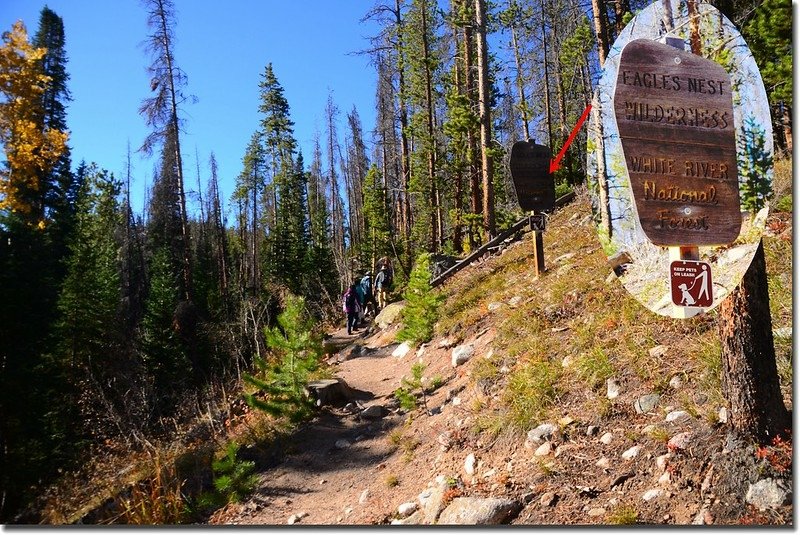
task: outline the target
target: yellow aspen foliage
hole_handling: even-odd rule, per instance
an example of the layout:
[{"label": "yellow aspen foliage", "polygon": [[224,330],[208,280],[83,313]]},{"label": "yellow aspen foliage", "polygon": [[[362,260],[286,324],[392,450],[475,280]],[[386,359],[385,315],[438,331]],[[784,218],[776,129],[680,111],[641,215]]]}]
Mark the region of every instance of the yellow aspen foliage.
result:
[{"label": "yellow aspen foliage", "polygon": [[[5,155],[6,165],[0,169],[0,209],[40,217],[35,210],[34,200],[40,187],[40,177],[48,173],[66,148],[68,132],[43,127],[43,108],[41,96],[50,82],[50,77],[42,74],[41,63],[47,49],[33,47],[29,41],[27,31],[22,21],[17,21],[9,31],[3,33],[0,51],[0,137]],[[42,228],[42,220],[32,222]]]}]

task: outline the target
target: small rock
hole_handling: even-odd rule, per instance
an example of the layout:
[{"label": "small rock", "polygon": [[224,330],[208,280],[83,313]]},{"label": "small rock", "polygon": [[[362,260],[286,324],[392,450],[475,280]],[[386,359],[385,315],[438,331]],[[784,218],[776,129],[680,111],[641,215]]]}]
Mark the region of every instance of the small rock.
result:
[{"label": "small rock", "polygon": [[597,467],[599,467],[606,470],[610,468],[610,461],[607,457],[603,457],[600,459],[595,463]]},{"label": "small rock", "polygon": [[660,394],[650,394],[638,398],[634,404],[634,408],[638,414],[642,414],[647,413],[653,410],[658,404],[660,400]]},{"label": "small rock", "polygon": [[665,416],[665,421],[669,423],[682,423],[690,421],[692,418],[688,412],[680,410],[676,410],[669,413]]},{"label": "small rock", "polygon": [[465,344],[456,347],[452,350],[451,357],[452,366],[456,367],[468,361],[474,354],[474,346],[471,344]]},{"label": "small rock", "polygon": [[591,425],[589,425],[586,430],[586,435],[589,436],[594,436],[598,434],[599,430],[599,426]]},{"label": "small rock", "polygon": [[656,458],[656,464],[658,468],[662,471],[666,470],[668,459],[672,457],[673,456],[669,453],[660,456]]},{"label": "small rock", "polygon": [[305,512],[300,512],[295,514],[291,515],[287,521],[287,524],[291,525],[295,524],[305,517],[309,514]]},{"label": "small rock", "polygon": [[545,507],[549,507],[555,504],[559,497],[553,492],[545,492],[540,498],[539,502],[541,506]]},{"label": "small rock", "polygon": [[511,369],[506,365],[503,365],[499,370],[500,373],[505,375],[509,373],[510,373]]},{"label": "small rock", "polygon": [[398,512],[400,516],[404,518],[409,516],[417,510],[418,506],[416,502],[407,502],[402,504],[398,508]]},{"label": "small rock", "polygon": [[665,485],[669,483],[671,479],[671,476],[669,471],[664,471],[662,475],[658,478],[658,483],[662,485]]},{"label": "small rock", "polygon": [[376,405],[371,405],[365,408],[360,414],[362,418],[374,420],[375,419],[379,419],[383,417],[385,409],[380,405],[374,404]]},{"label": "small rock", "polygon": [[508,301],[508,305],[512,307],[516,307],[521,303],[523,298],[522,297],[517,295],[513,297]]},{"label": "small rock", "polygon": [[402,358],[406,356],[411,349],[409,342],[404,342],[398,346],[392,353],[392,357]]},{"label": "small rock", "polygon": [[575,360],[574,356],[568,355],[563,358],[561,363],[563,368],[569,368],[574,364]]},{"label": "small rock", "polygon": [[600,440],[600,442],[607,445],[611,443],[613,439],[613,434],[609,432],[607,432],[601,436],[599,440]]},{"label": "small rock", "polygon": [[642,499],[645,501],[650,501],[662,495],[664,491],[661,489],[651,489],[647,491],[642,495]]},{"label": "small rock", "polygon": [[587,512],[588,516],[593,517],[599,517],[605,515],[606,512],[604,508],[596,507],[598,508],[592,508]]},{"label": "small rock", "polygon": [[667,446],[669,450],[673,451],[678,450],[682,450],[689,446],[691,440],[692,434],[691,432],[683,432],[676,435],[671,438],[668,442]]},{"label": "small rock", "polygon": [[452,347],[455,343],[455,341],[449,338],[445,338],[441,340],[440,340],[438,344],[437,345],[438,348],[442,348],[443,349]]},{"label": "small rock", "polygon": [[363,505],[364,504],[368,501],[370,496],[370,492],[369,489],[365,489],[361,494],[359,500],[359,504]]},{"label": "small rock", "polygon": [[771,478],[767,478],[759,481],[754,484],[750,484],[746,496],[746,502],[753,505],[762,511],[771,508],[776,508],[788,503],[788,493],[782,481],[777,481]]},{"label": "small rock", "polygon": [[421,358],[424,354],[426,349],[426,345],[424,343],[416,352],[415,354],[416,358]]},{"label": "small rock", "polygon": [[680,375],[675,375],[670,379],[669,384],[670,387],[675,390],[679,389],[683,384],[683,380]]},{"label": "small rock", "polygon": [[497,302],[493,302],[488,304],[487,309],[491,312],[497,310],[502,307],[502,304]]},{"label": "small rock", "polygon": [[347,440],[343,439],[340,439],[335,442],[334,447],[337,449],[346,449],[350,447],[352,443]]},{"label": "small rock", "polygon": [[726,407],[722,407],[719,411],[718,416],[719,422],[724,424],[728,422],[728,412]]},{"label": "small rock", "polygon": [[529,431],[527,435],[527,441],[538,443],[551,438],[558,429],[557,425],[550,423],[544,423]]},{"label": "small rock", "polygon": [[320,481],[320,485],[322,485],[328,482],[327,481],[326,479],[321,479]]},{"label": "small rock", "polygon": [[546,456],[551,453],[552,447],[550,442],[545,442],[536,449],[534,453],[535,456],[540,457]]},{"label": "small rock", "polygon": [[659,345],[654,347],[649,350],[649,354],[651,358],[655,359],[659,359],[666,355],[668,351],[668,347],[663,345]]},{"label": "small rock", "polygon": [[635,445],[624,452],[621,456],[624,460],[630,460],[636,457],[640,452],[643,447],[639,445]]},{"label": "small rock", "polygon": [[613,378],[607,379],[607,399],[615,399],[619,396],[621,388],[620,384],[618,380]]},{"label": "small rock", "polygon": [[437,438],[437,441],[443,449],[443,451],[447,451],[452,445],[452,433],[448,431],[440,434]]},{"label": "small rock", "polygon": [[470,476],[474,475],[476,466],[476,458],[474,454],[470,453],[466,458],[464,462],[464,472]]}]

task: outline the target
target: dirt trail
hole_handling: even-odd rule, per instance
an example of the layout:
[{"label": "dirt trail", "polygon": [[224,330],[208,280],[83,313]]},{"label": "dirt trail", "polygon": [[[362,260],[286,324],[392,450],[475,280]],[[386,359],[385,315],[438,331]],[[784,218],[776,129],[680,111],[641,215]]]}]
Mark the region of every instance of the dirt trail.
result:
[{"label": "dirt trail", "polygon": [[[215,514],[210,524],[243,525],[287,524],[293,516],[304,525],[369,524],[382,521],[389,500],[364,492],[368,487],[365,476],[382,469],[382,464],[396,449],[387,438],[392,429],[402,424],[403,417],[390,412],[382,418],[373,420],[360,418],[358,409],[324,407],[313,420],[302,425],[281,446],[283,454],[276,466],[260,473],[260,484],[251,498],[244,503],[231,505]],[[368,337],[363,329],[349,337],[344,329],[333,334],[332,342],[342,346],[345,342],[362,345],[365,353],[334,365],[332,371],[335,376],[345,380],[350,387],[370,394],[367,399],[358,402],[365,407],[376,404],[386,407],[393,391],[399,386],[400,378],[409,372],[412,360],[393,357],[392,352],[398,344],[381,342],[381,330]],[[349,346],[333,356],[340,358],[350,350]]]}]

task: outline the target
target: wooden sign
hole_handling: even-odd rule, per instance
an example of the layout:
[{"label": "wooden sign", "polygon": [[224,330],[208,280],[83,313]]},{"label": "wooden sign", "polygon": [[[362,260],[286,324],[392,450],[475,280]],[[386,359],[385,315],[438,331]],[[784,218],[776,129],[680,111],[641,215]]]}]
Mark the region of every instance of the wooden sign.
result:
[{"label": "wooden sign", "polygon": [[535,144],[531,141],[518,141],[512,147],[510,158],[510,169],[517,197],[521,208],[526,211],[547,212],[552,211],[555,205],[555,185],[554,178],[550,172],[550,162],[552,154],[549,147]]},{"label": "wooden sign", "polygon": [[704,262],[680,260],[682,261],[673,261],[670,265],[671,295],[673,304],[682,307],[710,307],[713,303],[713,285],[711,277],[711,269],[709,264]]},{"label": "wooden sign", "polygon": [[640,223],[647,238],[655,244],[663,246],[729,244],[737,238],[741,227],[734,120],[730,78],[722,66],[712,61],[654,41],[639,39],[627,44],[621,53],[614,98],[614,108],[634,200]]}]

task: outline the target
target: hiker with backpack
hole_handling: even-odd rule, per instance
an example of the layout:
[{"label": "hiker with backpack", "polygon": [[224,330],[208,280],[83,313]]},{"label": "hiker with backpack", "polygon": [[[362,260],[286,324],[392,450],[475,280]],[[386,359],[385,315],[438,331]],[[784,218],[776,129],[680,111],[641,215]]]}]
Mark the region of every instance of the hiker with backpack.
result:
[{"label": "hiker with backpack", "polygon": [[347,316],[347,334],[351,335],[353,330],[357,328],[359,305],[356,286],[358,284],[354,281],[342,297],[343,309]]},{"label": "hiker with backpack", "polygon": [[367,272],[360,282],[360,286],[364,295],[364,299],[363,303],[365,314],[370,312],[370,308],[373,318],[377,309],[377,304],[372,289],[372,271],[367,271]]},{"label": "hiker with backpack", "polygon": [[380,269],[380,270],[375,279],[375,290],[377,294],[378,302],[378,309],[381,310],[386,306],[387,302],[388,292],[391,288],[393,277],[391,269],[387,264],[383,264]]}]

